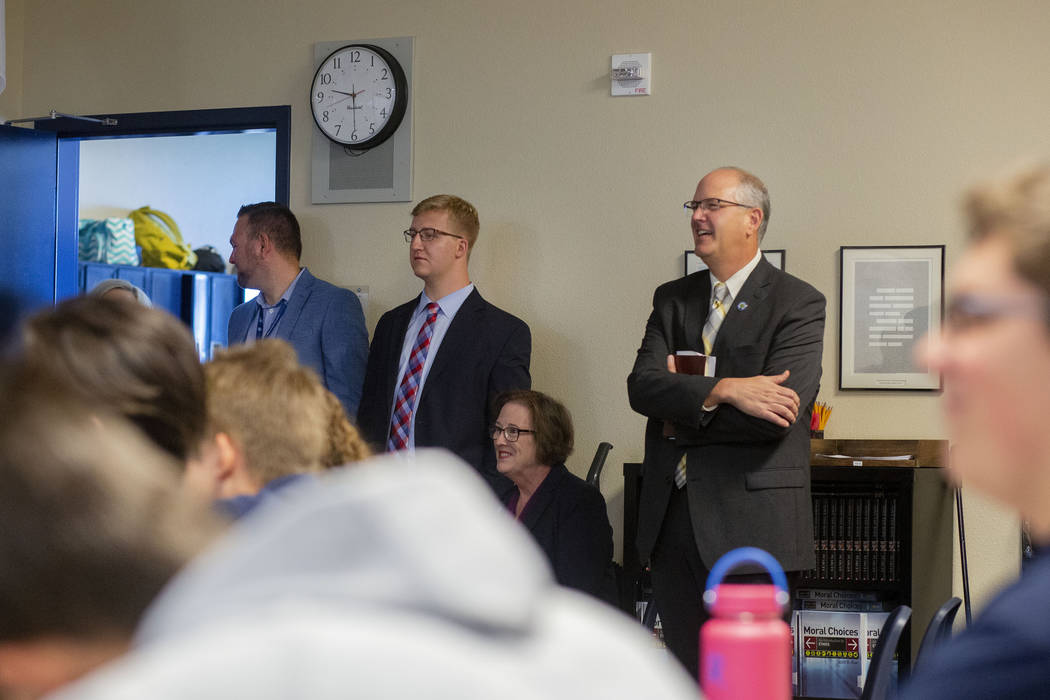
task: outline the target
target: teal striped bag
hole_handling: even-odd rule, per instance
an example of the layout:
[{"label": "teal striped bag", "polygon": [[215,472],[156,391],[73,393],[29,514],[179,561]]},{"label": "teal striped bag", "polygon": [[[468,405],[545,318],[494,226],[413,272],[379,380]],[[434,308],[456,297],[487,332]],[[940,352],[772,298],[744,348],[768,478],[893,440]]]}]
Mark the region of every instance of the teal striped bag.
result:
[{"label": "teal striped bag", "polygon": [[79,232],[78,249],[80,261],[125,265],[140,265],[140,260],[135,238],[134,226],[131,218],[118,218],[112,217],[100,220],[88,219],[79,219]]}]

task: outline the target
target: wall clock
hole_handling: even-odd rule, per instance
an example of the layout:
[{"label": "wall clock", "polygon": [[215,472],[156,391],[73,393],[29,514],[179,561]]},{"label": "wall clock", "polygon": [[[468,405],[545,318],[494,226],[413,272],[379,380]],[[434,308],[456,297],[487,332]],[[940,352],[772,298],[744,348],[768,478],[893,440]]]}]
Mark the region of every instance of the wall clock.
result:
[{"label": "wall clock", "polygon": [[374,44],[352,43],[338,48],[327,56],[317,69],[311,85],[310,102],[314,121],[322,133],[332,141],[346,146],[353,150],[366,150],[377,146],[390,138],[401,124],[405,113],[408,99],[406,76],[401,64],[390,52]]},{"label": "wall clock", "polygon": [[411,201],[413,82],[413,37],[390,37],[386,38],[359,38],[314,44],[310,68],[311,142],[311,201],[316,204]]}]

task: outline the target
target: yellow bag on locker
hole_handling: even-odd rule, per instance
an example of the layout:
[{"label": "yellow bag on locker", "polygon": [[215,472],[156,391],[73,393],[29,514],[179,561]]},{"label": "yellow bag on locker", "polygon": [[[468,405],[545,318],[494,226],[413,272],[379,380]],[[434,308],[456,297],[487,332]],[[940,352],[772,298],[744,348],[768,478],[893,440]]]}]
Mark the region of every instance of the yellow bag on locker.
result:
[{"label": "yellow bag on locker", "polygon": [[184,242],[178,226],[168,214],[145,206],[131,212],[129,216],[134,223],[136,244],[142,249],[142,266],[184,270],[192,269],[196,263],[197,257],[190,245]]}]

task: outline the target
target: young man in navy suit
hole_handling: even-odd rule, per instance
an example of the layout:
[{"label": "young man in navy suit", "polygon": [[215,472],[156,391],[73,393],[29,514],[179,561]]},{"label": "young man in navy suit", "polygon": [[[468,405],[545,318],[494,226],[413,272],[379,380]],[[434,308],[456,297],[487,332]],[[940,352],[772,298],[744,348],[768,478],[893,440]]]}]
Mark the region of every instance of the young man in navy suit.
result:
[{"label": "young man in navy suit", "polygon": [[230,241],[233,251],[229,259],[236,267],[239,286],[261,290],[258,297],[235,308],[230,317],[228,338],[231,345],[271,337],[281,338],[294,346],[300,363],[315,369],[328,390],[337,396],[352,421],[358,409],[368,350],[368,335],[361,303],[354,293],[314,277],[299,261],[302,249],[299,225],[293,213],[284,205],[272,201],[242,206]]},{"label": "young man in navy suit", "polygon": [[[761,256],[760,243],[771,211],[767,189],[757,177],[737,168],[720,168],[701,178],[689,208],[695,252],[709,268],[663,285],[654,292],[653,308],[627,387],[632,408],[647,417],[637,543],[642,561],[650,561],[656,603],[668,645],[695,679],[698,671],[698,631],[706,616],[701,603],[708,572],[722,554],[741,546],[757,546],[770,552],[789,573],[814,566],[813,529],[809,479],[809,418],[820,380],[825,313],[825,297],[810,285],[773,267]],[[715,377],[675,372],[674,353],[685,350],[716,357]]]},{"label": "young man in navy suit", "polygon": [[377,451],[395,451],[434,446],[447,448],[477,469],[499,495],[514,486],[496,470],[489,428],[492,422],[491,400],[505,390],[530,388],[531,333],[525,322],[485,301],[469,279],[468,260],[479,233],[478,213],[472,204],[454,195],[435,195],[420,202],[414,207],[411,227],[404,232],[412,270],[424,283],[423,294],[383,315],[373,335],[358,418],[360,430]]}]

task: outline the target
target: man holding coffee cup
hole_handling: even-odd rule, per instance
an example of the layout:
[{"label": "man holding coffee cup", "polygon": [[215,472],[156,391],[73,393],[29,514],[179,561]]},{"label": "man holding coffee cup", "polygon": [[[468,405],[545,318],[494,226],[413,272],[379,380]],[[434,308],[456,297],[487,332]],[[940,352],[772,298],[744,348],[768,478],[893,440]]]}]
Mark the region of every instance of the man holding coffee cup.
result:
[{"label": "man holding coffee cup", "polygon": [[[732,166],[712,171],[699,181],[693,199],[688,201],[695,252],[709,268],[661,285],[654,294],[653,309],[627,386],[632,409],[648,417],[637,542],[641,559],[651,564],[655,600],[668,646],[695,678],[697,674],[699,627],[706,618],[701,599],[708,572],[720,556],[738,546],[756,546],[771,552],[789,573],[815,566],[809,468],[809,418],[820,382],[825,310],[825,297],[810,285],[771,266],[759,249],[771,211],[767,189],[756,176]],[[735,579],[746,581],[755,576],[742,567]],[[704,371],[696,371],[698,353],[705,356]]]}]

